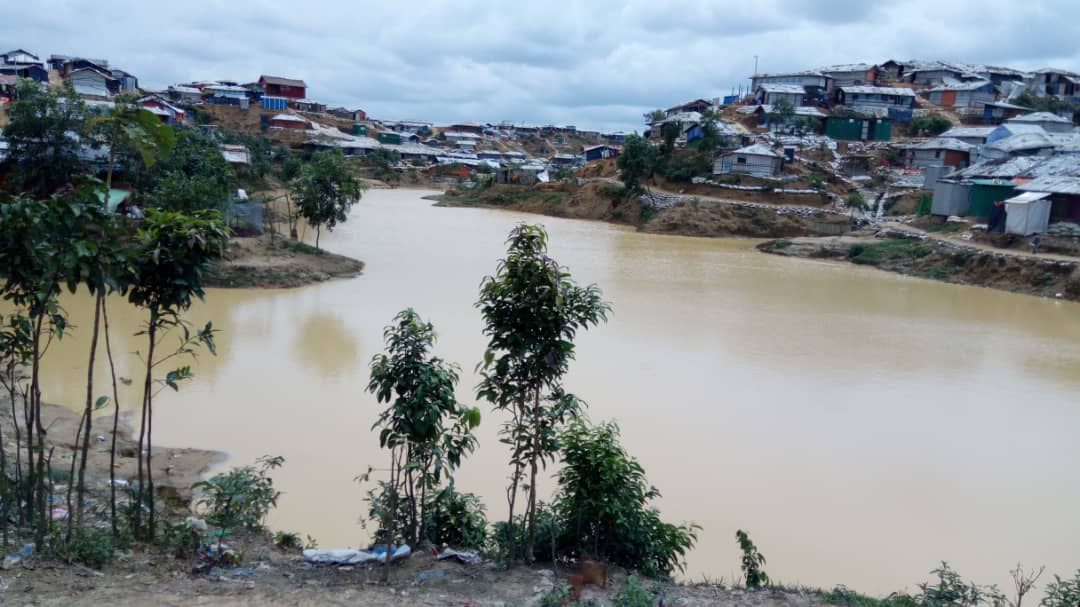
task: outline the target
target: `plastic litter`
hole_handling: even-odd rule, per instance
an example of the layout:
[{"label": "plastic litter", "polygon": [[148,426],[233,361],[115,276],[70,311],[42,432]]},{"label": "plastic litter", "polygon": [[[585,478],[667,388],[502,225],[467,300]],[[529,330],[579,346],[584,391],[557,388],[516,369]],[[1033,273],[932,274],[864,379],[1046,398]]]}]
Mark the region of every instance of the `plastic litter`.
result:
[{"label": "plastic litter", "polygon": [[50,510],[50,515],[53,520],[62,520],[67,519],[69,513],[66,508],[59,507],[55,507]]},{"label": "plastic litter", "polygon": [[453,558],[464,564],[471,565],[475,565],[481,563],[482,559],[478,553],[474,551],[458,551],[451,548],[446,548],[437,556],[437,560],[443,560]]},{"label": "plastic litter", "polygon": [[35,547],[34,543],[26,543],[19,550],[12,552],[5,556],[3,560],[0,564],[0,568],[7,570],[12,568],[18,565],[33,554]]},{"label": "plastic litter", "polygon": [[[386,546],[378,546],[372,550],[362,550],[349,548],[339,549],[309,549],[303,550],[302,554],[305,560],[310,563],[327,564],[342,564],[346,565],[367,563],[373,561],[386,562]],[[394,548],[390,557],[391,562],[409,557],[412,552],[411,547],[407,545],[402,545]]]},{"label": "plastic litter", "polygon": [[422,571],[418,573],[415,579],[417,584],[421,583],[429,579],[443,577],[445,576],[445,572],[439,569],[430,570]]}]

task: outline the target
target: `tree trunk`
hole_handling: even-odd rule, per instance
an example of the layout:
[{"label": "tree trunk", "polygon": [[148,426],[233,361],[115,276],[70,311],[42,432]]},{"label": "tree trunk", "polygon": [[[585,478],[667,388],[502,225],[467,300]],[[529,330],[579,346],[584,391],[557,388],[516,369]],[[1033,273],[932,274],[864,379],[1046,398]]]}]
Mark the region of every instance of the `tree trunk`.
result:
[{"label": "tree trunk", "polygon": [[146,367],[145,371],[144,386],[137,457],[138,461],[137,471],[138,485],[138,504],[135,510],[135,527],[138,533],[142,531],[142,509],[146,499],[146,474],[144,470],[144,461],[147,468],[150,463],[150,457],[143,457],[143,450],[146,443],[147,428],[149,415],[149,403],[151,396],[152,384],[153,357],[155,342],[155,337],[158,320],[156,310],[152,309],[150,313],[150,320],[148,328],[148,353],[145,363]]},{"label": "tree trunk", "polygon": [[319,244],[321,233],[321,224],[317,224],[316,227],[316,247],[315,247],[318,252],[319,249]]},{"label": "tree trunk", "polygon": [[110,371],[114,405],[109,469],[110,487],[110,503],[111,525],[114,537],[118,537],[119,533],[117,515],[115,463],[118,425],[120,410],[115,366],[111,350],[109,327],[106,302],[102,301],[102,315],[104,326],[104,338]]},{"label": "tree trunk", "polygon": [[386,549],[384,565],[384,583],[389,585],[390,581],[390,568],[394,530],[396,522],[397,490],[397,484],[400,465],[397,458],[396,449],[393,449],[391,454],[390,489],[387,502],[389,510],[388,525],[386,532]]},{"label": "tree trunk", "polygon": [[66,493],[65,494],[65,503],[67,507],[68,515],[66,521],[66,533],[65,538],[67,542],[71,541],[75,518],[74,514],[75,510],[72,500],[72,496],[75,488],[76,472],[76,467],[79,460],[79,446],[85,425],[86,412],[84,411],[80,417],[79,423],[73,445],[73,450]]},{"label": "tree trunk", "polygon": [[[40,359],[42,355],[40,344],[44,311],[36,320],[33,342],[33,357],[29,395],[30,413],[28,425],[28,435],[35,432],[38,446],[36,468],[32,474],[28,505],[32,512],[31,523],[36,519],[35,534],[35,541],[39,546],[44,544],[47,521],[45,517],[45,509],[46,501],[44,493],[45,484],[43,476],[45,471],[44,439],[45,431],[40,419],[41,411],[40,386]],[[30,439],[28,446],[31,465],[34,465],[34,450]]]},{"label": "tree trunk", "polygon": [[530,477],[528,511],[528,528],[526,546],[526,556],[527,562],[532,560],[534,553],[536,529],[536,483],[538,468],[537,460],[540,454],[540,436],[542,421],[541,414],[539,389],[536,390],[534,403],[533,418],[532,446],[530,460]]},{"label": "tree trunk", "polygon": [[101,311],[104,300],[103,290],[99,290],[95,302],[95,313],[92,331],[92,339],[88,365],[87,389],[85,411],[85,429],[81,451],[81,457],[79,467],[77,489],[77,501],[75,513],[69,511],[69,518],[75,514],[77,524],[82,525],[83,507],[85,488],[85,475],[92,428],[92,419],[94,407],[93,390],[93,373],[100,327]]}]

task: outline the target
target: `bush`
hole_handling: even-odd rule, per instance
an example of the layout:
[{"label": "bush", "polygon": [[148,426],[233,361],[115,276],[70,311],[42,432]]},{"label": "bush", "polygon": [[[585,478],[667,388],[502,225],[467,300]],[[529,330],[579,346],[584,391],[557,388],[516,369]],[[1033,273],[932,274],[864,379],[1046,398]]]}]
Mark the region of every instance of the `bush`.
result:
[{"label": "bush", "polygon": [[54,555],[68,562],[79,563],[95,569],[100,569],[111,561],[114,555],[115,549],[110,531],[102,529],[90,528],[75,528],[70,539],[66,541],[58,534],[53,539],[52,548]]},{"label": "bush", "polygon": [[747,533],[739,529],[736,533],[736,538],[742,551],[741,566],[744,575],[746,587],[756,589],[769,584],[768,576],[761,567],[767,563],[765,558],[750,539]]},{"label": "bush", "polygon": [[629,576],[626,581],[622,584],[613,599],[613,603],[614,607],[651,607],[655,604],[654,594],[645,588],[638,580],[635,576]]},{"label": "bush", "polygon": [[589,555],[652,576],[669,576],[674,570],[683,570],[683,556],[695,545],[698,526],[693,524],[675,525],[661,521],[657,508],[648,505],[661,494],[648,484],[642,467],[619,443],[619,428],[612,421],[591,427],[578,420],[559,436],[563,465],[558,475],[559,491],[554,509],[561,527],[560,548],[571,556]]},{"label": "bush", "polygon": [[915,598],[917,603],[929,607],[974,607],[980,604],[990,604],[1000,596],[995,587],[982,587],[970,582],[964,582],[960,575],[951,569],[947,563],[943,561],[938,569],[931,571],[939,579],[935,585],[925,583],[919,584],[920,592]]},{"label": "bush", "polygon": [[929,114],[913,118],[909,124],[910,131],[914,134],[923,132],[930,136],[936,136],[953,127],[952,122],[946,117],[940,114]]},{"label": "bush", "polygon": [[1078,570],[1072,579],[1068,579],[1064,580],[1055,574],[1055,581],[1048,584],[1046,590],[1046,594],[1040,603],[1041,607],[1075,607],[1080,604],[1080,570]]},{"label": "bush", "polygon": [[450,484],[430,497],[425,509],[422,537],[433,544],[469,548],[481,548],[487,539],[487,523],[483,506],[478,497],[470,493],[460,493]]},{"label": "bush", "polygon": [[201,535],[187,519],[175,522],[167,522],[162,528],[160,540],[161,545],[173,550],[175,557],[179,559],[193,558],[202,540]]},{"label": "bush", "polygon": [[269,472],[285,463],[283,457],[265,456],[256,460],[256,466],[247,466],[231,470],[195,484],[194,488],[201,490],[203,494],[198,501],[198,505],[208,509],[206,520],[216,526],[229,528],[242,527],[250,529],[262,529],[265,517],[271,508],[276,505],[280,492],[275,490]]},{"label": "bush", "polygon": [[279,532],[274,532],[274,542],[277,547],[283,550],[290,551],[299,550],[303,548],[303,542],[299,534],[294,532]]}]

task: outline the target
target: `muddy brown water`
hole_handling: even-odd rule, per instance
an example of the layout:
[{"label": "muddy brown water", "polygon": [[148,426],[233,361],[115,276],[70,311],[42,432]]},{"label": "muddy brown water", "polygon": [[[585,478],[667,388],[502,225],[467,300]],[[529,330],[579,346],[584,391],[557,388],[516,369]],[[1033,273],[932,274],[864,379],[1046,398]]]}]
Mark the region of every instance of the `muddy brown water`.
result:
[{"label": "muddy brown water", "polygon": [[[968,578],[1005,587],[1007,572],[1018,560],[1065,575],[1080,566],[1080,484],[1076,482],[1080,421],[1080,305],[916,279],[845,265],[757,254],[751,241],[646,235],[611,225],[479,209],[437,208],[415,191],[369,191],[346,223],[322,239],[324,247],[368,262],[363,277],[290,290],[212,290],[190,317],[221,328],[219,356],[198,358],[194,383],[159,395],[154,428],[157,443],[223,450],[239,465],[265,454],[283,455],[288,462],[274,477],[284,494],[270,521],[273,527],[313,535],[324,548],[365,544],[363,488],[353,480],[370,466],[386,467],[371,427],[379,406],[365,391],[368,361],[382,349],[382,328],[409,305],[434,322],[440,337],[436,352],[463,367],[459,397],[473,403],[474,370],[485,345],[475,304],[480,277],[493,271],[509,229],[520,220],[543,223],[550,231],[552,252],[581,282],[596,282],[615,307],[609,323],[582,335],[567,386],[589,402],[592,419],[618,419],[626,444],[664,496],[659,505],[669,521],[695,521],[704,527],[685,577],[731,578],[739,570],[734,530],[746,528],[768,559],[767,572],[778,581],[828,587],[841,583],[873,594],[914,588],[939,561],[946,560]],[[84,396],[84,359],[91,305],[86,297],[64,299],[79,329],[49,352],[45,399],[76,406]],[[501,419],[485,405],[480,448],[457,475],[458,488],[483,495],[493,518],[505,514],[506,450],[495,439]],[[117,301],[111,307],[123,375],[137,379],[138,315]]]}]

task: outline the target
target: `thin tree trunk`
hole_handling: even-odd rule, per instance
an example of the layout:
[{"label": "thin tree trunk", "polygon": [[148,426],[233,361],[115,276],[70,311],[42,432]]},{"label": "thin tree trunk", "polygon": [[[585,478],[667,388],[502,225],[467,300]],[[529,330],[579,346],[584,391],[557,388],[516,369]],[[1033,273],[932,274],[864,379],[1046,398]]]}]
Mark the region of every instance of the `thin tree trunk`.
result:
[{"label": "thin tree trunk", "polygon": [[384,567],[384,582],[389,586],[390,580],[390,567],[394,534],[394,529],[396,522],[397,492],[397,486],[400,466],[395,447],[391,453],[390,489],[388,497],[389,519],[388,527],[386,530],[386,549]]},{"label": "thin tree trunk", "polygon": [[119,535],[117,515],[115,463],[118,426],[120,412],[115,365],[111,350],[110,336],[106,302],[102,301],[102,315],[104,326],[104,337],[111,378],[114,406],[109,468],[111,524],[114,537]]},{"label": "thin tree trunk", "polygon": [[[45,431],[41,421],[40,373],[40,362],[41,354],[40,342],[44,315],[44,311],[36,320],[33,342],[34,342],[30,391],[30,421],[28,428],[32,426],[38,442],[36,470],[31,480],[32,484],[30,491],[32,498],[28,504],[34,514],[31,520],[37,518],[37,524],[35,530],[35,540],[38,545],[44,545],[47,522],[45,512],[46,499],[44,493],[45,484],[44,480],[45,466],[44,441]],[[33,463],[33,451],[31,446],[30,459]]]},{"label": "thin tree trunk", "polygon": [[99,290],[95,302],[95,313],[92,332],[92,340],[88,364],[86,404],[85,411],[85,430],[81,452],[78,476],[76,512],[69,512],[69,516],[76,514],[76,523],[81,526],[83,517],[85,488],[85,477],[92,426],[92,418],[94,409],[93,388],[93,373],[96,356],[104,296],[103,291]]},{"label": "thin tree trunk", "polygon": [[65,498],[68,514],[66,521],[66,531],[65,538],[67,542],[71,542],[73,527],[75,522],[74,512],[75,512],[72,500],[75,484],[76,467],[79,459],[79,445],[85,425],[86,412],[84,411],[81,416],[73,445],[72,459],[69,469],[69,474]]},{"label": "thin tree trunk", "polygon": [[144,468],[150,465],[149,457],[144,458],[143,451],[146,440],[149,411],[149,402],[151,398],[153,358],[157,320],[156,310],[151,310],[149,324],[147,332],[149,344],[147,357],[145,361],[146,367],[145,371],[144,386],[137,454],[138,462],[137,470],[138,484],[138,506],[135,511],[135,526],[137,531],[142,532],[142,508],[146,500],[146,476]]},{"label": "thin tree trunk", "polygon": [[321,225],[316,225],[316,249],[318,252],[319,248],[319,244],[321,233]]}]

